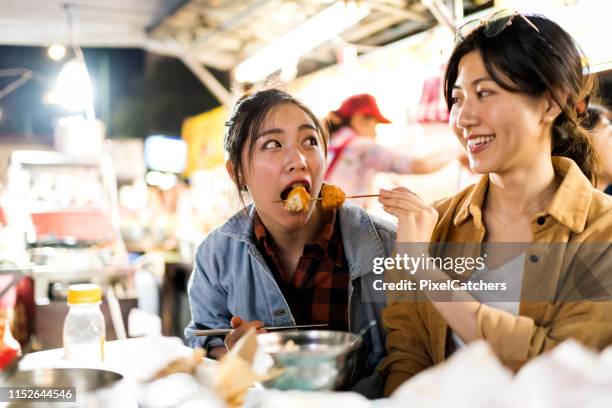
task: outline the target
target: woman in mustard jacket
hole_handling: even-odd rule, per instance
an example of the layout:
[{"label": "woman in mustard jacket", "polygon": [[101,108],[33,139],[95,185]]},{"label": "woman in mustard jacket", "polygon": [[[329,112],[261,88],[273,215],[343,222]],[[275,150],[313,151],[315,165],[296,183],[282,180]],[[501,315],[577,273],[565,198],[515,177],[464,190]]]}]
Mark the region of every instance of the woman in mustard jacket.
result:
[{"label": "woman in mustard jacket", "polygon": [[[421,371],[442,361],[457,348],[478,339],[486,340],[503,363],[516,370],[528,361],[568,338],[574,338],[596,349],[601,349],[612,343],[612,309],[610,300],[611,282],[612,200],[594,188],[597,161],[587,133],[581,126],[589,96],[594,87],[593,78],[583,74],[583,57],[571,36],[555,23],[545,17],[501,11],[484,21],[476,21],[461,29],[445,75],[445,96],[450,112],[450,124],[467,152],[472,171],[484,175],[479,183],[452,197],[430,206],[408,190],[402,188],[380,193],[385,210],[398,217],[398,254],[408,250],[400,243],[474,243],[487,250],[505,251],[502,243],[514,243],[521,248],[505,264],[489,265],[482,271],[452,276],[459,282],[473,282],[492,276],[517,292],[499,301],[478,291],[450,290],[451,301],[429,286],[419,292],[424,298],[398,302],[396,292],[383,314],[383,323],[388,331],[387,346],[388,355],[378,368],[385,379],[385,394],[390,394],[403,382]],[[442,270],[419,271],[411,277],[442,283],[447,275]],[[403,295],[416,296],[408,290]]]}]

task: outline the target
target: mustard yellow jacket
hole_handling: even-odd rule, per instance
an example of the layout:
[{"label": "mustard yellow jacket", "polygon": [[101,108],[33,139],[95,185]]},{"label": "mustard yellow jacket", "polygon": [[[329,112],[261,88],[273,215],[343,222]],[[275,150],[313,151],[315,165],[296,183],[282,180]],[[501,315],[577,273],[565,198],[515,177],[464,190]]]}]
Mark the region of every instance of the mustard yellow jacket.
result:
[{"label": "mustard yellow jacket", "polygon": [[[591,347],[600,350],[612,343],[612,302],[598,301],[560,301],[559,286],[575,286],[576,282],[566,278],[572,259],[542,259],[528,250],[525,259],[521,298],[518,316],[482,304],[477,313],[478,336],[488,342],[504,364],[516,371],[530,359],[537,356],[568,338],[574,338]],[[590,280],[596,280],[609,294],[612,290],[612,199],[595,189],[573,161],[559,157],[552,157],[555,171],[562,181],[547,210],[533,216],[532,227],[534,251],[538,243],[600,243],[601,257],[590,270]],[[430,302],[422,301],[390,302],[382,315],[384,325],[388,333],[386,344],[388,355],[378,367],[385,380],[385,395],[389,395],[402,383],[419,372],[444,360],[447,356],[447,343],[452,341],[448,325]],[[441,217],[433,235],[432,242],[482,242],[485,236],[482,214],[482,207],[489,181],[488,176],[483,176],[479,183],[450,198],[434,204]],[[538,296],[543,301],[534,301],[534,294]],[[528,292],[532,295],[526,301],[524,295]]]}]

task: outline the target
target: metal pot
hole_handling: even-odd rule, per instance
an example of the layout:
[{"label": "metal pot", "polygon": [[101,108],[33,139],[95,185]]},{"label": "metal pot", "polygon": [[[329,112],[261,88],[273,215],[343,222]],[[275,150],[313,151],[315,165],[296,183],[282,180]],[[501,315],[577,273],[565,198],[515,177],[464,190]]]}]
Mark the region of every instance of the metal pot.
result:
[{"label": "metal pot", "polygon": [[284,370],[281,375],[263,383],[264,387],[286,390],[292,389],[305,390],[335,390],[344,388],[350,380],[356,363],[357,353],[362,343],[361,336],[353,333],[334,331],[309,330],[296,332],[280,332],[260,334],[257,338],[259,347],[273,359],[275,367]]}]

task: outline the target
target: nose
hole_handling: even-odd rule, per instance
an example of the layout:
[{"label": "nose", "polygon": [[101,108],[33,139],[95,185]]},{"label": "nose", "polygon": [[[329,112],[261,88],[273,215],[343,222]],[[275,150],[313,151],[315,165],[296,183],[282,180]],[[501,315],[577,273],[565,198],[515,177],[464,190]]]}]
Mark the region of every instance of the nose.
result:
[{"label": "nose", "polygon": [[301,152],[299,148],[295,147],[296,148],[291,148],[287,150],[286,161],[286,167],[287,171],[292,172],[301,170],[305,170],[307,166],[306,159],[305,155]]},{"label": "nose", "polygon": [[464,136],[469,133],[472,128],[478,125],[479,121],[475,105],[472,102],[471,98],[466,98],[466,99],[461,106],[455,106],[456,111],[455,114],[454,123],[455,127],[462,131]]}]

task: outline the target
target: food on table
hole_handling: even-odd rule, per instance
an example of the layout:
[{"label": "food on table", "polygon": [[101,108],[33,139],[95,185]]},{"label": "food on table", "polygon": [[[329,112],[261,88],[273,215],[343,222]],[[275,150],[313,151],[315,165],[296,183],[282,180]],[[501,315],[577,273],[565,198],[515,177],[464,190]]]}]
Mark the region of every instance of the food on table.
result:
[{"label": "food on table", "polygon": [[285,209],[291,212],[296,212],[294,213],[302,212],[307,210],[309,205],[310,195],[306,189],[302,186],[296,186],[292,188],[285,200]]},{"label": "food on table", "polygon": [[243,404],[247,391],[258,379],[258,375],[253,371],[251,362],[248,361],[236,354],[228,353],[219,363],[217,371],[213,380],[213,389],[217,395],[223,399],[229,406],[240,406]]},{"label": "food on table", "polygon": [[191,375],[202,385],[212,388],[212,391],[230,407],[238,407],[244,404],[247,391],[257,382],[267,381],[280,375],[284,370],[273,367],[263,374],[255,372],[253,368],[253,363],[257,349],[256,331],[252,328],[246,332],[229,352],[219,360],[218,364],[204,364],[205,351],[200,348],[194,349],[192,355],[175,359],[151,377],[148,382],[152,382],[176,373],[185,373]]},{"label": "food on table", "polygon": [[248,389],[257,381],[258,377],[252,368],[252,363],[257,346],[255,335],[255,329],[251,329],[245,333],[229,352],[219,361],[217,372],[213,380],[213,388],[217,395],[221,397],[230,406],[240,406],[244,401]]},{"label": "food on table", "polygon": [[323,209],[327,210],[331,210],[339,208],[344,203],[345,199],[345,193],[338,187],[334,185],[328,184],[324,184],[321,191],[322,205]]},{"label": "food on table", "polygon": [[185,373],[193,375],[195,372],[196,368],[203,360],[205,356],[205,351],[200,348],[195,348],[191,356],[181,357],[174,360],[158,371],[151,377],[150,381],[154,381],[176,373]]},{"label": "food on table", "polygon": [[289,352],[289,353],[293,352],[297,352],[301,349],[300,348],[292,339],[290,339],[283,345],[282,350],[284,352]]},{"label": "food on table", "polygon": [[243,405],[248,389],[251,388],[256,381],[265,381],[280,374],[281,370],[277,369],[273,369],[264,375],[257,374],[253,369],[252,365],[257,348],[256,334],[255,329],[251,328],[240,339],[234,346],[219,362],[215,376],[213,380],[213,388],[216,394],[225,400],[229,407],[235,407]]}]

